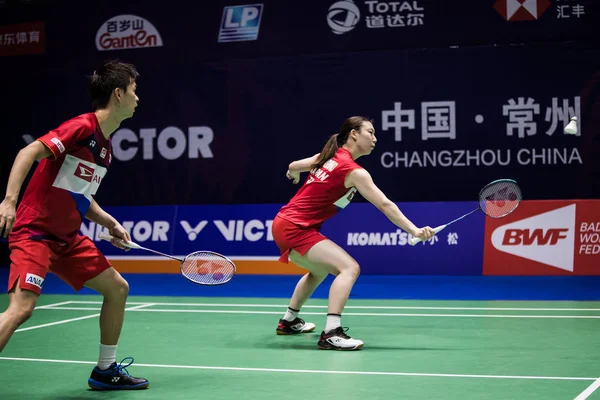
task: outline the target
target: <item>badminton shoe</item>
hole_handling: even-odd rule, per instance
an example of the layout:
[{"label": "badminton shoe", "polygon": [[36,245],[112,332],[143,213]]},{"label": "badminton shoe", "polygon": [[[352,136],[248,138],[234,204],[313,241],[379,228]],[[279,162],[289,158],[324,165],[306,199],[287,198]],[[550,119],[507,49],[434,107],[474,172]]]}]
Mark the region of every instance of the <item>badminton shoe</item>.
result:
[{"label": "badminton shoe", "polygon": [[[127,357],[118,364],[116,362],[112,363],[108,369],[104,370],[100,370],[97,366],[94,368],[88,381],[88,385],[95,390],[127,390],[144,389],[148,387],[149,383],[146,379],[133,377],[129,374],[126,368],[133,363],[133,357]],[[132,359],[129,364],[123,365],[123,362],[128,359]]]},{"label": "badminton shoe", "polygon": [[362,348],[364,344],[363,341],[352,338],[345,333],[349,328],[345,328],[339,327],[326,333],[324,332],[321,333],[318,343],[318,348],[325,350],[344,350],[348,351],[353,350],[358,350]]},{"label": "badminton shoe", "polygon": [[311,332],[315,330],[316,326],[314,323],[307,323],[302,319],[298,317],[291,321],[280,319],[276,331],[277,335],[289,335],[305,333]]}]

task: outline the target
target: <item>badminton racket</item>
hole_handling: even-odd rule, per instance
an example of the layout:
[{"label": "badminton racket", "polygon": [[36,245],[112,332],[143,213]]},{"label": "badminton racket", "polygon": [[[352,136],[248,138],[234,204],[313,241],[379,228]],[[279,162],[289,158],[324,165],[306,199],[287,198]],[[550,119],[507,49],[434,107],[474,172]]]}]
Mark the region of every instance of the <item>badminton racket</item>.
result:
[{"label": "badminton racket", "polygon": [[[203,285],[207,285],[211,286],[224,284],[230,281],[236,273],[236,266],[230,259],[218,253],[210,251],[196,251],[187,255],[183,259],[141,246],[132,241],[128,241],[120,240],[121,244],[126,247],[133,249],[138,249],[148,251],[180,262],[180,269],[183,276],[192,282]],[[101,232],[98,236],[100,240],[112,241],[114,237],[105,232]]]},{"label": "badminton racket", "polygon": [[[450,225],[480,210],[489,217],[494,218],[501,218],[513,212],[518,206],[522,199],[522,195],[520,187],[514,180],[508,179],[500,179],[489,183],[480,190],[478,198],[480,207],[456,219],[443,225],[438,226],[433,229],[436,234]],[[409,244],[413,246],[419,242],[424,241],[420,238],[414,237],[409,240]]]}]

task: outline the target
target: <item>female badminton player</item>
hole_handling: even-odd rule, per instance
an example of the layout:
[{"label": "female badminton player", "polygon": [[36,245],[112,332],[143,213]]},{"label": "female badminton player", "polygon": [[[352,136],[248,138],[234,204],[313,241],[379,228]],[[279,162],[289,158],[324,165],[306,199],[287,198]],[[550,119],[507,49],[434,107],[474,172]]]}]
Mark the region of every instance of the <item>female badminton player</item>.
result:
[{"label": "female badminton player", "polygon": [[298,282],[285,315],[280,320],[275,333],[282,335],[312,332],[316,326],[298,317],[300,309],[316,288],[330,274],[336,276],[330,288],[326,325],[319,338],[318,345],[319,349],[350,350],[362,349],[363,341],[352,338],[345,333],[348,329],[341,326],[341,316],[351,290],[360,272],[359,264],[343,249],[319,232],[324,221],[334,216],[338,210],[346,207],[357,191],[386,215],[392,223],[414,236],[426,240],[436,233],[428,226],[418,229],[374,183],[369,173],[356,163],[356,159],[372,152],[377,142],[372,122],[365,117],[353,116],[344,121],[338,133],[331,136],[320,153],[308,158],[295,161],[288,166],[287,177],[295,184],[299,182],[300,173],[309,172],[307,179],[294,196],[277,214],[272,225],[273,237],[280,250],[279,262],[288,263],[288,259],[308,271]]}]

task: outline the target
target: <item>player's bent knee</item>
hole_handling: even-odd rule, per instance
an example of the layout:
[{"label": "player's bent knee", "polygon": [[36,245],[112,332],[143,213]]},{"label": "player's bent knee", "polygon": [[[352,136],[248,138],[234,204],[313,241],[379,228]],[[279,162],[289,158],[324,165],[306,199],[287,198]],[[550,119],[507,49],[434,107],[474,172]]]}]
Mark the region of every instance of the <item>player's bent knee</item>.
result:
[{"label": "player's bent knee", "polygon": [[35,307],[35,303],[24,302],[22,303],[18,303],[13,305],[7,310],[7,314],[11,317],[16,325],[20,325],[30,319],[33,313]]},{"label": "player's bent knee", "polygon": [[127,281],[118,274],[115,280],[114,278],[109,285],[105,285],[100,293],[106,298],[112,299],[114,300],[125,301],[128,296],[129,290],[129,285]]},{"label": "player's bent knee", "polygon": [[115,289],[119,297],[127,298],[129,291],[129,285],[127,281],[123,278],[119,279],[119,280],[117,285],[115,285]]},{"label": "player's bent knee", "polygon": [[11,294],[9,307],[6,312],[15,323],[19,325],[27,321],[32,315],[35,308],[38,296],[36,293],[26,290],[20,289],[18,283],[12,288],[14,289]]},{"label": "player's bent knee", "polygon": [[27,307],[22,307],[16,311],[15,315],[15,319],[17,324],[20,325],[24,323],[31,318],[31,317],[33,313],[33,308]]},{"label": "player's bent knee", "polygon": [[346,270],[355,280],[359,277],[361,271],[360,266],[358,263],[354,262],[348,266]]}]

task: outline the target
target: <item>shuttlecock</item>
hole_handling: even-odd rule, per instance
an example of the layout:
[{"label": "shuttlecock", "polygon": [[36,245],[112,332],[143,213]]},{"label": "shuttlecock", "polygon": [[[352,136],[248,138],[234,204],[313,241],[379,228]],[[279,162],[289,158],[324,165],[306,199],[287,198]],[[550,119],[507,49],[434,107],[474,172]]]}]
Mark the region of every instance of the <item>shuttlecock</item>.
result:
[{"label": "shuttlecock", "polygon": [[577,117],[572,117],[570,121],[564,129],[564,133],[567,134],[571,135],[575,135],[578,133],[577,124]]}]

